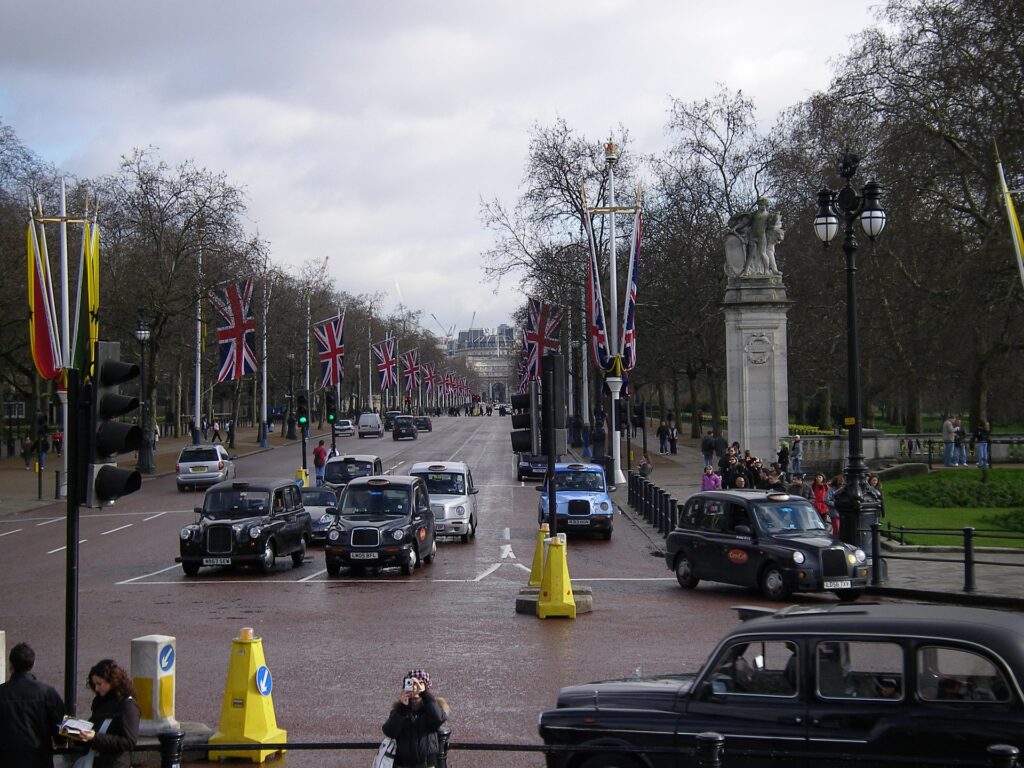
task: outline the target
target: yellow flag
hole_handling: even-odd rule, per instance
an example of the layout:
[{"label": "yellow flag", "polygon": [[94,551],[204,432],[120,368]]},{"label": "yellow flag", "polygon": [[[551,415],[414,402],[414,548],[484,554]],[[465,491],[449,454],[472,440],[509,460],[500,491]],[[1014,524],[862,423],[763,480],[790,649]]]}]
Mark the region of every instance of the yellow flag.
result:
[{"label": "yellow flag", "polygon": [[1016,213],[1011,193],[1006,184],[1001,161],[996,149],[997,166],[1002,193],[1006,207],[1011,230],[1011,234],[1015,251],[1022,284],[1024,287],[1024,257],[1022,253],[1024,249],[1024,238],[1019,220]]}]

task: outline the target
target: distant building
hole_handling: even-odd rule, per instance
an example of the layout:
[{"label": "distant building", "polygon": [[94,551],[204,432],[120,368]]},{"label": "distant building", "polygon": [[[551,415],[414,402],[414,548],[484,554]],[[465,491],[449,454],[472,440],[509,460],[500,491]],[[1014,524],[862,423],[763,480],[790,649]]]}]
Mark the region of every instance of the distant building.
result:
[{"label": "distant building", "polygon": [[499,402],[507,402],[513,383],[516,365],[514,330],[512,326],[502,324],[495,329],[470,329],[460,332],[448,343],[448,356],[462,358],[479,381],[483,390],[480,394],[484,400]]}]

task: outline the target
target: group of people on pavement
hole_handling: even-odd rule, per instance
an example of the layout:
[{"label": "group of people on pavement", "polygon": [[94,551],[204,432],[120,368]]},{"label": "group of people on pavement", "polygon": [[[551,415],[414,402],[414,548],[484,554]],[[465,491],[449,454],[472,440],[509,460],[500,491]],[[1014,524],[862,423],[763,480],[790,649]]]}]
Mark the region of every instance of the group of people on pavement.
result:
[{"label": "group of people on pavement", "polygon": [[942,424],[942,437],[944,449],[943,463],[945,467],[968,466],[968,447],[975,455],[977,468],[986,468],[991,466],[989,447],[991,433],[989,423],[981,419],[969,439],[959,417],[955,415],[949,415]]},{"label": "group of people on pavement", "polygon": [[87,728],[61,728],[68,711],[60,695],[53,687],[38,680],[32,672],[35,664],[35,651],[23,641],[12,648],[8,656],[12,673],[8,681],[0,685],[0,764],[6,768],[52,768],[55,745],[61,742],[76,745],[81,755],[74,764],[75,768],[130,768],[132,751],[137,743],[141,713],[128,672],[111,659],[101,660],[91,668],[85,683],[94,694]]}]

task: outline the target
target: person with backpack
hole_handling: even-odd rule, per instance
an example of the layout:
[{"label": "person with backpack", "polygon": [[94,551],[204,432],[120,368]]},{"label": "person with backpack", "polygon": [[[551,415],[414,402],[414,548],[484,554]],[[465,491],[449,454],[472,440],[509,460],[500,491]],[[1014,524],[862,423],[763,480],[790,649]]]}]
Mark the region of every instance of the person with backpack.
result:
[{"label": "person with backpack", "polygon": [[316,447],[313,451],[313,460],[315,471],[315,483],[318,488],[324,484],[325,469],[327,454],[325,446],[325,441],[321,439]]}]

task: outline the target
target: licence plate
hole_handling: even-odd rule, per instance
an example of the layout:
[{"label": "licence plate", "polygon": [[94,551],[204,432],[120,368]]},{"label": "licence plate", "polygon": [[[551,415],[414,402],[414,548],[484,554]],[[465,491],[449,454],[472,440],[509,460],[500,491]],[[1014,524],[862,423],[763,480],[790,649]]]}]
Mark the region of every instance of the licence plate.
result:
[{"label": "licence plate", "polygon": [[847,589],[851,588],[851,580],[833,580],[833,581],[824,581],[824,589]]},{"label": "licence plate", "polygon": [[202,565],[207,566],[225,566],[231,564],[231,558],[202,558]]},{"label": "licence plate", "polygon": [[376,559],[378,558],[378,552],[351,552],[350,555],[351,559],[367,560]]},{"label": "licence plate", "polygon": [[195,473],[202,473],[207,472],[207,466],[194,466],[190,468],[190,472]]},{"label": "licence plate", "polygon": [[565,522],[570,525],[589,525],[591,521],[588,519],[569,519]]}]

